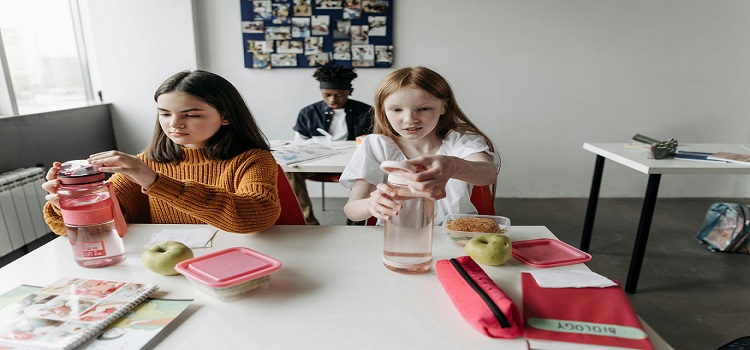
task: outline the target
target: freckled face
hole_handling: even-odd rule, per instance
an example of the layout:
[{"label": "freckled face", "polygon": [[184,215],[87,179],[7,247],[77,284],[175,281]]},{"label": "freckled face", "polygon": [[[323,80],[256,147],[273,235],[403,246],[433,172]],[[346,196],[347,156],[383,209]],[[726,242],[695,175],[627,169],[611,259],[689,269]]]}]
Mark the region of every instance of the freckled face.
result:
[{"label": "freckled face", "polygon": [[397,133],[402,137],[406,139],[419,139],[429,136],[436,136],[436,127],[440,117],[445,111],[445,103],[436,97],[419,88],[405,87],[388,96],[384,101],[384,107],[386,116],[390,124]]},{"label": "freckled face", "polygon": [[199,148],[204,147],[208,140],[219,130],[222,125],[229,125],[228,120],[220,115],[218,111],[211,105],[189,94],[174,91],[160,95],[157,99],[157,106],[159,122],[163,131],[173,142],[187,148]]}]

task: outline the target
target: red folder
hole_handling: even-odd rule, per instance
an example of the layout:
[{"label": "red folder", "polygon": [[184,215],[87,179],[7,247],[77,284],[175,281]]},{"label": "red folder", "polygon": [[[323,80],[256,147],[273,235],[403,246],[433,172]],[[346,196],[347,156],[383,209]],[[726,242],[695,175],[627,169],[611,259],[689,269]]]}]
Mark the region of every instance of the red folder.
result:
[{"label": "red folder", "polygon": [[523,300],[524,326],[524,334],[532,348],[535,340],[580,344],[588,344],[629,349],[641,349],[652,350],[653,348],[642,325],[623,290],[619,285],[605,288],[541,288],[530,273],[521,273]]}]

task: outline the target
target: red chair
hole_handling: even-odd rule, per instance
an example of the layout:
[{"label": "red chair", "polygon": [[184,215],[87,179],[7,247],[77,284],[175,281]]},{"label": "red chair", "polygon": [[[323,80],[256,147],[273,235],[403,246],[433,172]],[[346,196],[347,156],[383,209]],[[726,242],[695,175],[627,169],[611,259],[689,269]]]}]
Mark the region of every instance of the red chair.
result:
[{"label": "red chair", "polygon": [[494,207],[494,196],[492,190],[490,186],[474,186],[471,195],[470,200],[477,210],[479,215],[497,215]]},{"label": "red chair", "polygon": [[300,208],[298,200],[289,183],[281,167],[277,165],[277,185],[279,197],[281,205],[281,213],[275,225],[306,225],[305,219]]},{"label": "red chair", "polygon": [[[471,195],[470,200],[477,210],[479,215],[497,215],[494,207],[494,197],[492,190],[490,186],[474,186]],[[377,219],[371,216],[371,217],[367,219],[365,225],[368,226],[372,226],[376,225]]]},{"label": "red chair", "polygon": [[319,182],[321,183],[321,203],[322,211],[325,211],[325,183],[339,183],[340,173],[319,173],[315,175],[306,180],[312,181]]}]

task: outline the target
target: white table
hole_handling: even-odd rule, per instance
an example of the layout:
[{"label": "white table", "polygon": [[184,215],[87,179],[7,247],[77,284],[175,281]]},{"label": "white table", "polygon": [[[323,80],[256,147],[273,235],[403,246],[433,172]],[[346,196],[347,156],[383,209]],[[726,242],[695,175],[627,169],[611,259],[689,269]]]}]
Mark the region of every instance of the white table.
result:
[{"label": "white table", "polygon": [[[168,228],[195,228],[195,225],[131,225],[126,240],[126,260],[118,265],[100,269],[85,269],[75,264],[66,237],[60,237],[0,269],[0,294],[21,284],[46,285],[64,276],[109,279],[146,283],[157,283],[161,288],[155,297],[172,298],[195,298],[186,318],[157,345],[157,349],[478,349],[527,349],[524,339],[503,340],[486,337],[469,326],[455,308],[436,277],[434,270],[420,275],[398,274],[382,266],[382,227],[344,226],[276,226],[259,234],[241,235],[219,232],[214,240],[212,248],[194,250],[197,256],[228,247],[243,246],[263,252],[281,260],[284,267],[273,274],[270,285],[239,300],[223,302],[198,290],[182,276],[160,276],[144,268],[139,257],[152,233]],[[500,267],[483,267],[497,284],[522,308],[520,272],[533,268],[512,259]],[[435,228],[434,260],[463,256],[463,248],[452,245],[442,228]],[[516,240],[554,236],[547,228],[539,226],[513,228],[511,239]],[[647,324],[646,329],[656,349],[672,349]],[[583,263],[559,268],[564,269],[588,269]]]},{"label": "white table", "polygon": [[329,173],[340,173],[342,172],[356,150],[356,141],[332,141],[331,146],[340,150],[341,153],[332,156],[309,161],[296,164],[293,166],[282,165],[283,170],[288,173],[291,172]]},{"label": "white table", "polygon": [[[580,248],[585,251],[589,250],[605,159],[607,159],[648,175],[648,183],[644,199],[640,220],[625,287],[626,293],[635,294],[644,256],[659,186],[662,174],[750,174],[750,166],[741,164],[712,162],[692,161],[680,159],[648,159],[648,151],[628,148],[626,143],[584,143],[583,148],[597,155]],[[721,151],[746,154],[750,151],[737,144],[680,144],[678,149],[686,151],[716,152]]]}]

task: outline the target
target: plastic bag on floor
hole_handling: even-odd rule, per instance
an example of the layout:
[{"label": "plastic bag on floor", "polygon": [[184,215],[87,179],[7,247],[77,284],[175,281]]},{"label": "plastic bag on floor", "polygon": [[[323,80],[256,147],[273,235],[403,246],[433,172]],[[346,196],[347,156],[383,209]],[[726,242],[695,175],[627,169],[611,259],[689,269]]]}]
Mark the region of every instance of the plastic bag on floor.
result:
[{"label": "plastic bag on floor", "polygon": [[707,212],[704,224],[697,236],[699,240],[710,245],[708,249],[719,251],[729,252],[748,253],[748,234],[750,234],[750,206],[736,203],[725,203],[719,202],[713,204]]}]

